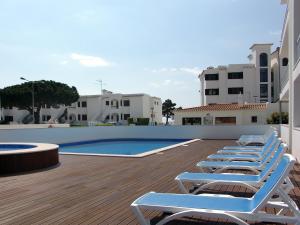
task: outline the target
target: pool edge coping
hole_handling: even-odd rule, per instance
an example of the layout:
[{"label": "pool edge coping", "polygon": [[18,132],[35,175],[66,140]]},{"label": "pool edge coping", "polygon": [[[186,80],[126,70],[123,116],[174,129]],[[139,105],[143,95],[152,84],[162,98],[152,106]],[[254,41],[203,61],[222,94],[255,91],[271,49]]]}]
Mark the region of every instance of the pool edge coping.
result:
[{"label": "pool edge coping", "polygon": [[160,152],[166,151],[170,149],[174,148],[188,144],[198,141],[202,140],[200,139],[194,139],[187,141],[165,147],[156,149],[143,153],[142,153],[135,155],[131,155],[113,154],[105,154],[81,153],[75,153],[59,152],[60,155],[69,155],[86,156],[96,156],[113,157],[132,158],[140,158],[155,154],[159,153]]}]

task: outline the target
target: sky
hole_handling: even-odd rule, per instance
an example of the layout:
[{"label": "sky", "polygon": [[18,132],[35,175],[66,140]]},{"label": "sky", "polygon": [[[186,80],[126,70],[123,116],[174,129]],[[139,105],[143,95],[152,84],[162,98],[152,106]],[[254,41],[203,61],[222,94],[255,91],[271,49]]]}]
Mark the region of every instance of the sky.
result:
[{"label": "sky", "polygon": [[209,66],[223,65],[248,62],[249,48],[253,43],[274,43],[274,50],[280,43],[280,38],[286,6],[280,5],[280,0],[96,0],[0,0],[0,88],[21,83],[21,75],[29,80],[53,80],[75,86],[81,95],[92,94],[101,94],[101,89],[98,80],[103,80],[103,88],[118,93],[145,93],[165,99],[170,99],[179,106],[186,107],[196,106],[200,104],[199,85],[198,73]]}]

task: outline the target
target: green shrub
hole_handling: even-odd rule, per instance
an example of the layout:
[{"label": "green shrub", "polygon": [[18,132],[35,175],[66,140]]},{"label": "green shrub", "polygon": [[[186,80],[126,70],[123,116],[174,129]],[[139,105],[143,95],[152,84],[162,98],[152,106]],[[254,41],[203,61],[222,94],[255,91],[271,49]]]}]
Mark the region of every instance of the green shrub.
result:
[{"label": "green shrub", "polygon": [[131,124],[135,124],[134,121],[134,119],[132,118],[128,118],[127,121],[129,126]]},{"label": "green shrub", "polygon": [[[267,119],[267,123],[270,124],[279,124],[280,122],[280,113],[276,112],[275,112],[270,116],[271,117]],[[281,113],[282,119],[282,124],[288,124],[288,119],[289,121],[288,114],[289,113],[284,112]]]},{"label": "green shrub", "polygon": [[145,126],[149,125],[149,118],[137,118],[137,123],[135,124],[141,126]]}]

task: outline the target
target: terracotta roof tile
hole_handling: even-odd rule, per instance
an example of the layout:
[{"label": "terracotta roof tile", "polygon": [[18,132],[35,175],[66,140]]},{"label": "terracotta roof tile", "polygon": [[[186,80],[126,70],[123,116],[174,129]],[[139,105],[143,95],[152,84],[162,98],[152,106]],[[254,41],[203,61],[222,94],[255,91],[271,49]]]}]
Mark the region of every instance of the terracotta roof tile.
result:
[{"label": "terracotta roof tile", "polygon": [[190,108],[188,108],[176,110],[176,112],[188,112],[207,111],[226,111],[245,110],[260,110],[262,111],[267,109],[267,104],[265,103],[249,103],[241,105],[239,104],[218,104],[202,106]]}]

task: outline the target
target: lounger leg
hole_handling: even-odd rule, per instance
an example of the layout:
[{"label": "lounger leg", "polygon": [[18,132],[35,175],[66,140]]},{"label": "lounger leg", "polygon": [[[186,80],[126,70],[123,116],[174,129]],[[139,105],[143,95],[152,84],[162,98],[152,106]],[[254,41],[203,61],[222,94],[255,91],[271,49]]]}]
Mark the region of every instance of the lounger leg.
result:
[{"label": "lounger leg", "polygon": [[150,222],[147,220],[145,218],[143,214],[139,208],[138,206],[132,206],[132,210],[138,220],[141,225],[150,225]]},{"label": "lounger leg", "polygon": [[180,180],[176,180],[181,191],[182,192],[188,194],[189,194],[189,192],[185,186],[184,185],[182,181]]}]

